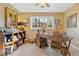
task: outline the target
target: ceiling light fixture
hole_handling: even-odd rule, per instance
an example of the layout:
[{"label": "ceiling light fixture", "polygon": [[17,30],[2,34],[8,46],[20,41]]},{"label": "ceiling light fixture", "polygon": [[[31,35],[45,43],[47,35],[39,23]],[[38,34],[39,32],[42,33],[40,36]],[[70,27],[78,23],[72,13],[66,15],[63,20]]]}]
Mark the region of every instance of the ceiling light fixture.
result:
[{"label": "ceiling light fixture", "polygon": [[50,5],[46,2],[49,0],[42,0],[42,2],[40,3],[36,3],[35,6],[46,7],[50,7]]},{"label": "ceiling light fixture", "polygon": [[45,7],[49,7],[51,6],[47,3],[36,3],[35,6],[40,6],[41,8],[41,6]]}]

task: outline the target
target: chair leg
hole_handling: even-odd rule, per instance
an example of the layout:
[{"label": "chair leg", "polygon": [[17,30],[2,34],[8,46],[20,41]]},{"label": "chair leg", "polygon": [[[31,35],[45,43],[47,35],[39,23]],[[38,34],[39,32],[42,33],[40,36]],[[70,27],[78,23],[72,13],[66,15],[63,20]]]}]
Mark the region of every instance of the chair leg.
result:
[{"label": "chair leg", "polygon": [[70,52],[68,51],[69,56],[71,56]]},{"label": "chair leg", "polygon": [[63,56],[67,56],[66,55],[65,51],[61,48],[61,53]]},{"label": "chair leg", "polygon": [[67,55],[71,56],[71,55],[68,49],[65,54],[65,56],[69,56]]},{"label": "chair leg", "polygon": [[68,51],[63,49],[61,49],[61,53],[63,56],[67,56],[68,55]]},{"label": "chair leg", "polygon": [[61,55],[62,53],[62,48],[60,49],[61,51]]}]

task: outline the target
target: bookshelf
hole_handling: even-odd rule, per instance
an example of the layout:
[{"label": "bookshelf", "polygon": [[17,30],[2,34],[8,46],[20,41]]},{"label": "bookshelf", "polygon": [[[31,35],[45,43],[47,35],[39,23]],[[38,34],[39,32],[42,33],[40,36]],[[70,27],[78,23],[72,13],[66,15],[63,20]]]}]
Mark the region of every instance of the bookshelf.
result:
[{"label": "bookshelf", "polygon": [[[15,44],[17,48],[15,50],[13,47],[13,51],[14,51],[20,46],[23,44],[24,44],[25,35],[25,31],[17,31],[19,32],[14,32],[14,44]],[[8,55],[8,53],[6,47],[11,46],[13,45],[12,38],[12,33],[3,33],[3,37],[4,43],[3,41],[4,45],[4,51],[5,49],[4,55]]]}]

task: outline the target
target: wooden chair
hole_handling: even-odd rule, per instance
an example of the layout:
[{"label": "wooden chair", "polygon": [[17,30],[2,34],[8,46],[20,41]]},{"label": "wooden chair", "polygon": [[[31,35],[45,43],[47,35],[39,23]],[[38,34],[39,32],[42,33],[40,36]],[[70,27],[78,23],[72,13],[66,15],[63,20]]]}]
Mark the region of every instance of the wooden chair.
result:
[{"label": "wooden chair", "polygon": [[62,35],[58,32],[53,32],[53,36],[51,40],[51,47],[55,47],[53,48],[57,47],[55,48],[60,48],[62,44],[59,42],[55,40],[61,40],[62,39]]},{"label": "wooden chair", "polygon": [[47,39],[43,37],[40,37],[37,33],[35,40],[35,44],[38,46],[36,47],[43,48],[45,47],[48,46],[47,41]]},{"label": "wooden chair", "polygon": [[[53,37],[52,41],[51,41],[51,46],[52,48],[56,48],[60,50],[62,55],[68,55],[69,54],[69,57],[71,54],[70,54],[69,49],[70,48],[70,43],[71,43],[72,38],[69,39],[69,37],[68,36],[64,36],[63,35],[58,33],[56,34],[56,32]],[[65,40],[68,40],[68,44],[66,42],[59,42],[59,40],[62,40],[63,39],[63,41]],[[69,39],[69,40],[68,39]],[[64,45],[63,45],[64,44]]]},{"label": "wooden chair", "polygon": [[60,41],[62,38],[62,34],[60,33],[54,33],[53,36],[51,43],[51,47],[54,48],[55,48],[61,51],[62,54],[62,50],[61,46],[62,48],[62,43]]},{"label": "wooden chair", "polygon": [[61,49],[62,44],[59,42],[52,40],[51,45],[52,49],[53,48]]},{"label": "wooden chair", "polygon": [[62,55],[67,56],[67,55],[71,56],[71,55],[69,50],[72,38],[70,38],[67,45],[67,43],[65,43],[65,46],[62,46],[62,50],[60,51],[62,51]]},{"label": "wooden chair", "polygon": [[36,34],[36,37],[34,41],[35,41],[36,46],[40,48],[41,43],[40,45],[40,39],[39,34]]}]

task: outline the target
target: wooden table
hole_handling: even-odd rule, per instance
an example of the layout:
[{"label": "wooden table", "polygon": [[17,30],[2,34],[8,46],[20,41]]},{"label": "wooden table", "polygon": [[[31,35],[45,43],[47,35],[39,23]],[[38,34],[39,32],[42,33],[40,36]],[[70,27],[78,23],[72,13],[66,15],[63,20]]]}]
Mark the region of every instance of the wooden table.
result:
[{"label": "wooden table", "polygon": [[49,39],[51,42],[52,40],[55,41],[62,43],[66,43],[68,40],[68,36],[66,36],[59,38],[60,37],[56,38],[58,37],[53,37],[53,35],[50,35],[48,33],[42,34],[41,33],[41,37],[43,37]]},{"label": "wooden table", "polygon": [[[57,46],[61,51],[61,55],[62,53],[62,47],[68,48],[67,49],[69,53],[67,41],[68,43],[69,41],[70,40],[68,36],[64,35],[65,36],[59,36],[57,37],[56,35],[56,37],[52,35],[47,34],[49,33],[43,33],[45,34],[41,34],[41,38],[42,37],[49,39],[51,42],[51,46],[52,44],[52,43],[56,43],[53,45]],[[52,42],[52,41],[53,41],[54,42]],[[56,44],[57,44],[58,45],[56,45]]]}]

